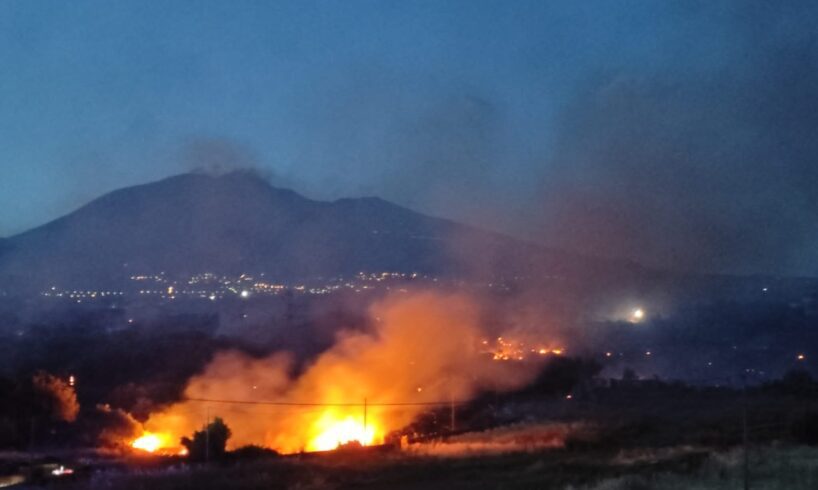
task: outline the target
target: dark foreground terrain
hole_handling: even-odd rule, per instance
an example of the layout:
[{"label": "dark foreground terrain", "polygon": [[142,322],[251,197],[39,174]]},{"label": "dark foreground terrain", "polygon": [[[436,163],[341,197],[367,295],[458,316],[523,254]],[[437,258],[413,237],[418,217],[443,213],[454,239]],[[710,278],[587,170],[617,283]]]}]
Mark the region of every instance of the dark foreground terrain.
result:
[{"label": "dark foreground terrain", "polygon": [[[489,455],[465,455],[445,457],[419,456],[404,452],[395,452],[387,454],[351,453],[317,457],[270,459],[231,465],[191,466],[174,465],[101,471],[78,477],[74,480],[51,483],[47,488],[82,489],[88,488],[133,490],[206,489],[475,489],[537,488],[605,490],[670,489],[739,489],[744,485],[744,454],[738,449],[717,452],[688,447],[676,447],[663,450],[616,452],[577,452],[564,449]],[[818,449],[794,446],[763,446],[751,450],[748,478],[752,488],[779,489],[814,489],[818,483]]]}]

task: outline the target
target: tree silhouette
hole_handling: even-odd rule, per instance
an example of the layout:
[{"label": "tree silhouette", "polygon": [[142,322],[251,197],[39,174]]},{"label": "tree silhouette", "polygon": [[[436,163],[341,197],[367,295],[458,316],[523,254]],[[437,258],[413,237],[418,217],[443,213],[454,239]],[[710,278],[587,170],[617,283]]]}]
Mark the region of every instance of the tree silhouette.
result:
[{"label": "tree silhouette", "polygon": [[189,458],[194,461],[220,460],[225,456],[227,440],[231,437],[231,431],[221,418],[216,417],[213,422],[208,425],[201,430],[194,433],[192,438],[183,437],[181,441],[182,445],[187,448]]}]

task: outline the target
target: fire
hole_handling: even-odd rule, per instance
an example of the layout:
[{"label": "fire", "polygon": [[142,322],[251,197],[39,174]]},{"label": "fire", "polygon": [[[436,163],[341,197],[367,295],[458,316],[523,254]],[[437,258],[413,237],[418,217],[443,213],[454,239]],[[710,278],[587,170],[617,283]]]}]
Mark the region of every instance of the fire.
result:
[{"label": "fire", "polygon": [[131,447],[143,451],[150,453],[154,453],[162,449],[168,448],[172,445],[170,436],[166,434],[144,431],[143,435],[131,442]]},{"label": "fire", "polygon": [[376,435],[380,431],[369,421],[365,422],[360,418],[352,416],[341,417],[333,411],[329,410],[316,420],[313,426],[313,430],[318,433],[314,438],[310,440],[307,446],[307,451],[325,451],[335,449],[342,445],[355,442],[365,446],[372,445],[376,440]]},{"label": "fire", "polygon": [[481,344],[489,348],[483,348],[483,352],[493,355],[492,359],[496,361],[522,361],[526,359],[529,352],[541,356],[546,356],[552,354],[558,356],[564,354],[564,349],[560,347],[554,348],[547,347],[540,343],[528,341],[514,340],[509,340],[504,337],[498,337],[496,341],[496,345],[492,345],[488,340],[482,340]]},{"label": "fire", "polygon": [[[207,400],[253,401],[258,404],[225,402],[214,407],[230,428],[232,436],[228,442],[228,449],[250,444],[268,447],[284,453],[333,449],[352,442],[369,445],[382,443],[386,434],[404,427],[425,411],[429,402],[470,399],[477,392],[510,390],[527,384],[536,374],[536,364],[487,362],[486,355],[500,350],[479,342],[487,336],[480,324],[479,308],[476,302],[464,295],[442,295],[430,291],[392,296],[371,306],[373,330],[353,329],[338,332],[335,344],[300,370],[293,355],[281,352],[259,359],[234,350],[219,352],[203,371],[188,381],[184,400],[150,416],[146,424],[147,430],[170,434],[169,441],[192,434],[205,418]],[[516,342],[508,354],[516,360],[529,352],[531,344],[523,346]],[[163,441],[158,447],[173,447]]]}]

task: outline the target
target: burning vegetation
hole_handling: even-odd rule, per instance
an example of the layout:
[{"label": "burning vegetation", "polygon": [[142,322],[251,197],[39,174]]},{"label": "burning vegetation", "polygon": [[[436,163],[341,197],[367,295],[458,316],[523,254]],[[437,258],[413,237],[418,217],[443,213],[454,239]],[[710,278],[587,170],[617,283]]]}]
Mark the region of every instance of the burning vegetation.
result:
[{"label": "burning vegetation", "polygon": [[535,356],[562,355],[566,350],[561,347],[534,341],[513,340],[506,337],[497,337],[495,344],[486,339],[481,342],[484,347],[483,351],[491,356],[492,360],[499,361],[523,361],[531,358],[528,356]]},{"label": "burning vegetation", "polygon": [[154,453],[160,449],[175,445],[167,434],[158,434],[145,431],[143,435],[134,440],[131,445],[134,449],[141,450],[150,453]]},{"label": "burning vegetation", "polygon": [[383,443],[389,434],[404,427],[424,411],[460,400],[467,400],[482,391],[504,391],[518,388],[530,382],[536,373],[535,365],[487,362],[486,347],[481,340],[487,336],[480,324],[477,304],[464,295],[424,292],[391,297],[370,308],[373,327],[371,331],[341,331],[334,345],[306,366],[298,368],[290,355],[282,352],[258,359],[236,351],[226,351],[217,355],[201,373],[188,381],[182,401],[151,415],[144,425],[146,433],[131,443],[133,447],[151,452],[179,453],[181,437],[205,425],[213,413],[223,417],[232,430],[231,447],[250,445],[264,446],[283,453],[330,450],[345,445],[369,445]]}]

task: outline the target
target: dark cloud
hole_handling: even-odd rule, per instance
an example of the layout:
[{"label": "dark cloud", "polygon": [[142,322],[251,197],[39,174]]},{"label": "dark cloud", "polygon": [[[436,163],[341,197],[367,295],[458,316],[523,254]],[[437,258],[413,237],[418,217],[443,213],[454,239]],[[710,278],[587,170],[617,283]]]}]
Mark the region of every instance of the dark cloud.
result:
[{"label": "dark cloud", "polygon": [[703,70],[701,66],[673,66],[658,70],[635,68],[602,72],[579,87],[562,113],[553,156],[542,189],[541,239],[557,245],[594,254],[627,257],[665,267],[714,271],[775,272],[809,275],[818,273],[818,108],[818,47],[814,31],[802,22],[803,17],[815,18],[816,9],[773,8],[768,4],[737,6],[721,27],[732,32],[734,43],[721,63]]},{"label": "dark cloud", "polygon": [[493,199],[495,192],[503,185],[505,158],[505,134],[514,125],[507,118],[505,101],[488,90],[469,83],[442,83],[433,76],[407,72],[379,65],[365,66],[354,65],[342,70],[332,81],[334,91],[307,94],[308,102],[293,115],[293,123],[307,128],[314,138],[295,156],[294,171],[304,174],[312,171],[323,176],[320,180],[304,181],[300,189],[316,197],[328,199],[353,195],[376,195],[423,212],[479,222],[492,228],[485,220],[487,213],[502,214],[502,205]]},{"label": "dark cloud", "polygon": [[393,142],[402,151],[381,174],[380,188],[409,206],[461,218],[479,213],[481,203],[492,203],[491,199],[486,200],[497,184],[497,169],[502,160],[499,139],[504,123],[500,109],[491,101],[476,94],[443,96],[412,120],[403,121],[397,129]]},{"label": "dark cloud", "polygon": [[[549,52],[545,36],[541,46],[527,50],[535,75],[523,77],[524,69],[505,75],[520,79],[518,95],[498,88],[511,83],[483,79],[442,81],[438,78],[381,66],[351,66],[334,82],[337,89],[315,106],[310,125],[320,136],[305,158],[336,169],[337,177],[313,187],[317,195],[375,194],[424,212],[457,219],[555,246],[594,255],[627,258],[658,267],[719,272],[758,272],[809,275],[818,273],[818,192],[818,73],[818,44],[810,20],[818,17],[818,8],[808,3],[730,2],[669,2],[658,4],[633,3],[633,9],[602,4],[598,14],[616,13],[603,23],[588,12],[566,14],[572,25],[563,53]],[[544,66],[553,66],[559,82],[548,84]],[[546,113],[540,96],[550,101],[555,115]],[[531,87],[531,80],[543,80],[544,88]],[[602,44],[615,41],[604,55]]]}]

